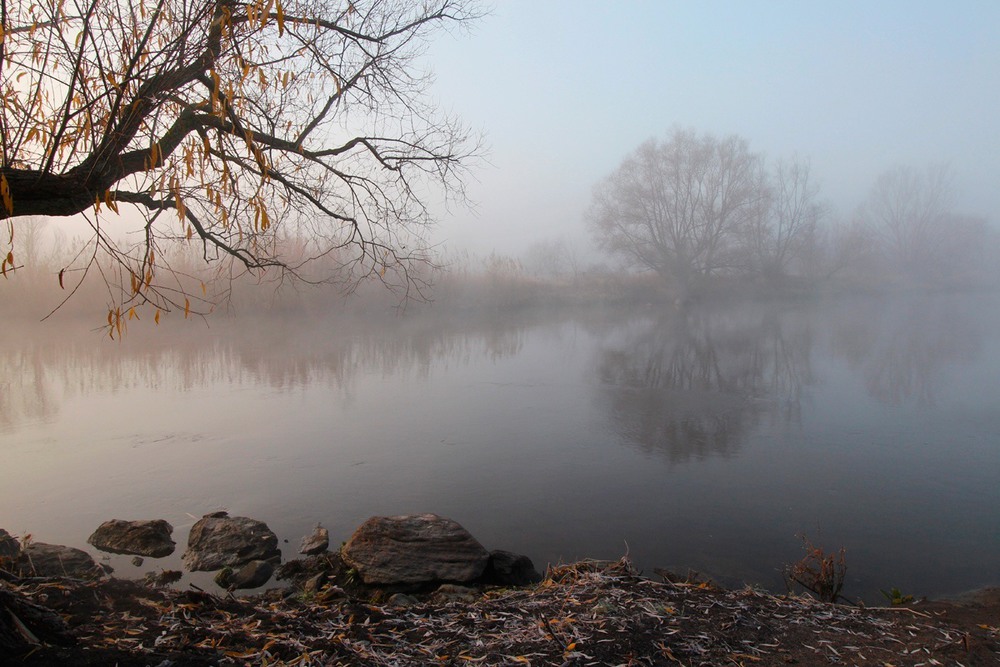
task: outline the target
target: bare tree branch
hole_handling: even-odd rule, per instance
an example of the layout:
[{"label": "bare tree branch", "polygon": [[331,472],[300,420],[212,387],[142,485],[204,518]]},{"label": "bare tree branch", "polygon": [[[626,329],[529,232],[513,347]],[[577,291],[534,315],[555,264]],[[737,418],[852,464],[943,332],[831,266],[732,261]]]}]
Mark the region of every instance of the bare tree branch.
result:
[{"label": "bare tree branch", "polygon": [[[426,83],[415,65],[432,31],[477,18],[469,0],[434,0],[410,5],[389,0],[368,0],[337,8],[326,0],[253,1],[219,0],[162,0],[148,9],[142,0],[87,0],[74,6],[54,0],[5,6],[0,56],[0,125],[4,139],[0,178],[0,218],[12,229],[19,216],[93,214],[98,256],[117,264],[127,285],[113,303],[144,299],[158,307],[170,305],[167,293],[156,293],[159,247],[194,235],[220,254],[204,254],[210,262],[225,257],[248,270],[298,274],[280,253],[278,240],[307,235],[315,258],[341,256],[333,265],[340,281],[394,273],[409,281],[410,264],[426,261],[421,232],[431,221],[425,199],[434,188],[461,195],[463,169],[478,148],[464,127],[438,112],[425,98]],[[143,234],[126,243],[111,238],[99,218],[135,210],[142,214]]]}]

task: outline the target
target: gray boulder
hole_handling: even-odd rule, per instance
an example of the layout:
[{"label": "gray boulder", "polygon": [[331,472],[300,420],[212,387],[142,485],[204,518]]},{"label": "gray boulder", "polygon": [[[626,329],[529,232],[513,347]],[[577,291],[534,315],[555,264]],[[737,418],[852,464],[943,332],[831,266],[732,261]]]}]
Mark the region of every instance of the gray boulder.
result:
[{"label": "gray boulder", "polygon": [[210,571],[228,567],[238,567],[255,560],[280,562],[280,554],[277,537],[264,522],[245,517],[231,517],[225,512],[217,512],[205,516],[192,526],[188,540],[188,548],[181,559],[189,571]]},{"label": "gray boulder", "polygon": [[389,517],[373,517],[364,522],[354,533],[342,549],[342,554],[346,563],[357,570],[365,584],[386,586],[397,585],[418,585],[436,582],[470,582],[481,576],[490,555],[477,540],[455,521],[432,514],[420,514]]},{"label": "gray boulder", "polygon": [[307,555],[315,555],[326,551],[329,545],[329,533],[327,529],[318,524],[312,534],[303,538],[300,547],[300,553]]},{"label": "gray boulder", "polygon": [[482,579],[483,583],[504,586],[525,586],[542,581],[542,576],[535,568],[531,560],[526,556],[502,550],[495,550],[490,552],[489,561],[483,574]]},{"label": "gray boulder", "polygon": [[0,529],[0,561],[13,561],[17,559],[21,552],[21,547],[19,541],[8,533],[5,529]]},{"label": "gray boulder", "polygon": [[20,572],[22,576],[96,578],[104,574],[104,571],[91,556],[82,550],[61,545],[55,545],[37,542],[31,542],[23,549],[18,562]]},{"label": "gray boulder", "polygon": [[143,556],[158,558],[173,554],[176,544],[171,538],[173,527],[166,520],[152,520],[130,521],[114,519],[102,523],[87,541],[96,548],[105,552]]}]

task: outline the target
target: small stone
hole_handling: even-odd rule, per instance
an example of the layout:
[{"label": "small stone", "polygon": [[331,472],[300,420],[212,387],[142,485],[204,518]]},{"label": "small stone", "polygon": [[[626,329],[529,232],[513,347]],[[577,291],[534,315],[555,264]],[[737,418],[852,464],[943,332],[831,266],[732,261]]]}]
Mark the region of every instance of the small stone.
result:
[{"label": "small stone", "polygon": [[144,563],[144,559],[140,556],[134,556],[131,560],[132,565],[137,567],[141,567]]},{"label": "small stone", "polygon": [[502,550],[495,550],[490,552],[490,558],[482,577],[483,583],[502,586],[525,586],[540,582],[542,578],[541,574],[537,572],[531,560],[526,556]]},{"label": "small stone", "polygon": [[474,602],[480,595],[476,589],[452,584],[443,584],[437,588],[432,597],[437,603],[457,602]]},{"label": "small stone", "polygon": [[232,568],[227,566],[218,571],[213,578],[215,584],[222,588],[228,588],[230,585],[232,580],[233,572]]},{"label": "small stone", "polygon": [[266,584],[271,578],[274,571],[274,567],[270,562],[261,560],[254,560],[246,564],[232,575],[229,581],[227,588],[234,589],[248,589],[257,588]]},{"label": "small stone", "polygon": [[397,593],[390,596],[386,601],[387,605],[397,607],[409,607],[418,604],[419,601],[413,596],[401,593]]},{"label": "small stone", "polygon": [[325,572],[321,572],[306,580],[303,585],[303,592],[312,595],[320,591],[329,578]]},{"label": "small stone", "polygon": [[318,524],[312,534],[303,538],[300,547],[300,553],[307,555],[316,555],[327,550],[329,543],[329,533],[327,529]]}]

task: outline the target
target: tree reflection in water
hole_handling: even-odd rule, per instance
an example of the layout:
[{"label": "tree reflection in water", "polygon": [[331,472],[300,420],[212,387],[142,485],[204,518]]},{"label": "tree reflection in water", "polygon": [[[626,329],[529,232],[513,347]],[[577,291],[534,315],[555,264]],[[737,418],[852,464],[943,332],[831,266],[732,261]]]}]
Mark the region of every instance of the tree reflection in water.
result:
[{"label": "tree reflection in water", "polygon": [[765,417],[784,427],[795,427],[799,420],[803,389],[813,381],[810,358],[813,336],[808,319],[796,311],[782,312],[778,307],[757,307],[721,309],[683,309],[633,323],[624,339],[604,348],[597,368],[608,407],[622,437],[646,451],[658,453],[675,462],[735,454],[750,427]]},{"label": "tree reflection in water", "polygon": [[851,369],[862,374],[868,394],[885,405],[898,406],[914,401],[918,406],[933,405],[944,373],[957,364],[971,364],[981,355],[985,336],[983,320],[975,317],[977,309],[970,306],[970,299],[942,295],[901,300],[870,299],[833,311],[831,346],[833,353],[846,361]]},{"label": "tree reflection in water", "polygon": [[349,398],[356,378],[365,373],[426,375],[435,364],[465,364],[485,358],[494,361],[517,355],[524,344],[525,325],[513,321],[465,322],[460,326],[435,319],[394,319],[389,322],[354,320],[299,323],[266,318],[246,318],[235,321],[217,320],[210,331],[195,325],[181,329],[138,333],[116,343],[85,329],[67,335],[64,328],[33,325],[23,331],[7,331],[7,344],[0,352],[0,431],[10,431],[27,422],[48,421],[56,418],[63,403],[73,397],[151,387],[164,392],[186,392],[194,389],[262,385],[281,391],[304,389],[317,385],[335,387]]}]

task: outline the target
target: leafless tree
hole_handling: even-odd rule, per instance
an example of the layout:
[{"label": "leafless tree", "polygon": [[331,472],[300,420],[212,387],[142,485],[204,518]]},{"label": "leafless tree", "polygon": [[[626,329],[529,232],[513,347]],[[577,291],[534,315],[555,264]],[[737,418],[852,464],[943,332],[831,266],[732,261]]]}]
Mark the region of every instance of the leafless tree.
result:
[{"label": "leafless tree", "polygon": [[823,208],[817,201],[818,187],[810,180],[810,166],[807,161],[794,160],[787,162],[779,161],[768,176],[767,201],[765,206],[760,207],[761,215],[747,225],[747,250],[751,253],[754,270],[768,281],[779,280],[785,276],[793,259],[807,251],[806,245],[813,241],[817,225],[824,213]]},{"label": "leafless tree", "polygon": [[[0,89],[0,218],[8,222],[2,270],[16,268],[17,217],[34,215],[83,217],[92,230],[91,245],[58,275],[59,282],[97,268],[109,283],[109,327],[114,328],[127,308],[145,305],[160,310],[191,308],[186,290],[164,264],[167,248],[189,240],[209,262],[318,280],[335,279],[349,283],[370,276],[407,291],[415,286],[410,268],[427,259],[422,229],[431,220],[426,202],[432,186],[461,197],[461,170],[476,147],[464,128],[429,105],[425,95],[427,79],[415,62],[435,27],[461,25],[477,12],[466,0],[399,1],[395,0],[154,0],[39,0],[32,2],[0,0]],[[292,262],[279,254],[277,231],[308,240],[306,252]],[[123,240],[113,221],[120,213],[137,231]],[[320,277],[307,268],[318,257],[337,268]]]},{"label": "leafless tree", "polygon": [[940,242],[947,233],[943,223],[951,208],[953,197],[953,174],[946,165],[933,165],[922,171],[904,166],[896,166],[879,176],[861,210],[860,215],[877,239],[878,245],[891,269],[910,277],[922,273],[932,264]]},{"label": "leafless tree", "polygon": [[676,129],[665,141],[649,140],[627,157],[619,168],[596,187],[588,218],[600,246],[637,266],[655,271],[684,293],[698,278],[736,267],[738,237],[747,225],[759,216],[765,197],[762,161],[758,155],[751,153],[745,140],[735,136],[718,139],[710,135],[698,136],[694,131]]}]

